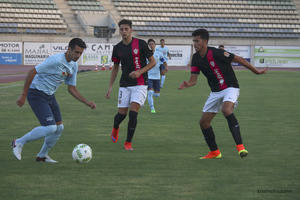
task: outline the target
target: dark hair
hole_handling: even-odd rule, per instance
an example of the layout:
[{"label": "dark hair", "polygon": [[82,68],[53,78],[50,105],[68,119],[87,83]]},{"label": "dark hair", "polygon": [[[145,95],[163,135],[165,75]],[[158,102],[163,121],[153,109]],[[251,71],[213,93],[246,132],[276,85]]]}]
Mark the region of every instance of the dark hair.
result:
[{"label": "dark hair", "polygon": [[160,39],[160,42],[165,41],[164,39]]},{"label": "dark hair", "polygon": [[152,39],[148,39],[148,45],[150,42],[154,42],[154,43],[156,42]]},{"label": "dark hair", "polygon": [[203,39],[208,41],[209,39],[209,34],[207,30],[205,29],[199,29],[195,30],[192,34],[193,37],[198,36],[199,36]]},{"label": "dark hair", "polygon": [[76,45],[84,49],[88,48],[87,47],[85,43],[82,39],[78,38],[74,38],[69,42],[68,47],[71,47],[69,48],[74,49]]},{"label": "dark hair", "polygon": [[218,48],[224,48],[224,45],[219,45]]},{"label": "dark hair", "polygon": [[123,19],[120,21],[119,21],[118,25],[119,27],[123,24],[129,25],[131,29],[132,27],[132,21],[131,20]]}]

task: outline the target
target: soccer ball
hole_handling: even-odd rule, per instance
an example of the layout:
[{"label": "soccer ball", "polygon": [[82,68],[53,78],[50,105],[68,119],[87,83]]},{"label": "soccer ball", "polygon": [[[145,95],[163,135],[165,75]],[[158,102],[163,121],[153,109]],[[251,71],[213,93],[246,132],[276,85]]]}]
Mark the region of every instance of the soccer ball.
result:
[{"label": "soccer ball", "polygon": [[72,155],[73,159],[78,163],[85,163],[89,162],[92,158],[92,150],[89,145],[83,144],[78,144],[73,150]]}]

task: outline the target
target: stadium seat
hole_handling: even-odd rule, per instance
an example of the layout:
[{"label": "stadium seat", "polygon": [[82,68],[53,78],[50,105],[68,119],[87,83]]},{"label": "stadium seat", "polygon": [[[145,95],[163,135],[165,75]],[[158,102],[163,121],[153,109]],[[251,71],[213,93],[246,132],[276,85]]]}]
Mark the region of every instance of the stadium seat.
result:
[{"label": "stadium seat", "polygon": [[[273,1],[248,1],[208,0],[198,2],[179,0],[162,0],[150,2],[146,0],[113,0],[114,5],[120,13],[122,17],[131,19],[134,23],[134,28],[139,27],[139,30],[149,30],[148,26],[157,26],[156,22],[169,22],[159,25],[165,27],[160,30],[168,30],[157,33],[150,31],[147,35],[161,35],[165,34],[182,36],[182,32],[187,32],[187,30],[192,30],[198,27],[209,27],[212,31],[217,31],[214,27],[225,32],[224,34],[220,33],[214,35],[219,36],[225,36],[230,31],[229,37],[241,37],[245,35],[248,37],[278,37],[278,35],[270,34],[261,34],[257,35],[257,31],[263,33],[267,28],[269,33],[274,32],[278,32],[277,27],[289,34],[292,28],[299,30],[299,27],[295,28],[292,24],[296,25],[300,25],[299,19],[299,15],[296,11],[296,7],[292,1],[281,0]],[[286,37],[294,38],[300,32],[294,31],[296,35],[286,34]],[[132,16],[140,16],[138,20],[144,22],[143,24],[139,23],[135,23],[136,19]],[[176,29],[177,26],[183,26],[190,29]],[[145,35],[145,31],[141,31],[137,32]],[[237,33],[235,28],[240,28]],[[163,1],[164,7],[160,6]],[[276,25],[273,24],[276,20]],[[145,23],[149,21],[150,23]],[[182,22],[182,24],[177,23]]]},{"label": "stadium seat", "polygon": [[56,5],[53,0],[1,0],[0,3],[1,12],[0,19],[1,22],[9,22],[9,27],[17,27],[13,29],[5,29],[5,32],[16,33],[32,33],[47,34],[51,33],[52,34],[57,32],[55,31],[47,31],[47,27],[56,29],[58,28],[64,32],[68,29],[61,15],[61,12],[58,10]]}]

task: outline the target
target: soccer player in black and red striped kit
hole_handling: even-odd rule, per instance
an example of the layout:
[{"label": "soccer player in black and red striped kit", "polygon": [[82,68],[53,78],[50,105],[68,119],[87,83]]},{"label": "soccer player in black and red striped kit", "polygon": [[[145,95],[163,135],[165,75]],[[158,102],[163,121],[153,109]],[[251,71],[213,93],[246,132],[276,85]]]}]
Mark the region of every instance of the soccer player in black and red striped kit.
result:
[{"label": "soccer player in black and red striped kit", "polygon": [[[152,52],[145,41],[137,38],[132,37],[132,21],[124,19],[118,22],[120,34],[123,40],[113,47],[112,60],[114,64],[112,71],[108,90],[105,98],[109,98],[112,91],[112,87],[118,73],[120,63],[121,63],[122,75],[121,74],[118,102],[118,112],[114,118],[114,123],[111,135],[112,143],[116,143],[118,139],[119,126],[126,116],[129,108],[129,119],[127,133],[127,138],[124,145],[125,150],[133,151],[132,140],[137,123],[138,111],[145,101],[147,96],[147,82],[148,80],[147,71],[154,67],[156,63]],[[147,65],[147,58],[149,62]]]},{"label": "soccer player in black and red striped kit", "polygon": [[183,81],[179,87],[179,89],[184,89],[196,85],[200,71],[205,75],[212,92],[210,94],[203,108],[203,113],[199,123],[205,139],[209,147],[210,151],[207,155],[200,158],[201,159],[221,158],[222,156],[220,151],[216,143],[214,132],[211,126],[211,122],[218,112],[221,110],[226,119],[227,119],[228,125],[234,139],[238,153],[242,158],[248,155],[248,151],[244,147],[241,136],[238,122],[233,112],[239,95],[239,85],[236,77],[231,65],[231,62],[237,62],[244,66],[256,74],[263,74],[267,72],[267,68],[260,70],[257,69],[241,57],[225,51],[222,49],[217,49],[213,47],[208,47],[209,34],[206,29],[197,29],[192,33],[193,39],[193,44],[196,51],[192,58],[191,67],[191,75],[189,81]]}]

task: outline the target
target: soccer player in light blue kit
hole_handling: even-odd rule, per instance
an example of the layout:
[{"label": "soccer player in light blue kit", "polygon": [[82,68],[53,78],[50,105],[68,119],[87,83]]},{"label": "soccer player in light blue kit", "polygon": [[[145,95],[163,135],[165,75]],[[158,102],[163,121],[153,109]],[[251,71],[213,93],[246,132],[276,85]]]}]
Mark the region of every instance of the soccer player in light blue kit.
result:
[{"label": "soccer player in light blue kit", "polygon": [[153,96],[155,97],[159,97],[160,95],[160,66],[163,65],[164,67],[167,66],[166,60],[161,52],[156,50],[155,48],[156,46],[155,42],[153,39],[149,39],[148,42],[148,44],[153,53],[154,58],[156,62],[156,64],[153,68],[148,71],[148,101],[151,111],[151,113],[156,113],[154,106]]},{"label": "soccer player in light blue kit", "polygon": [[27,143],[39,139],[44,138],[44,143],[40,151],[37,156],[36,161],[43,162],[55,163],[58,162],[49,157],[48,152],[56,143],[61,135],[64,128],[59,107],[54,94],[59,86],[64,82],[68,85],[68,92],[77,99],[91,108],[96,109],[96,103],[87,101],[76,88],[76,80],[78,68],[77,60],[79,59],[86,47],[86,43],[79,38],[73,38],[69,43],[67,52],[53,55],[49,57],[42,63],[30,70],[26,78],[24,85],[23,92],[17,100],[17,104],[20,108],[23,106],[27,97],[28,102],[39,121],[41,126],[36,127],[22,137],[12,141],[13,155],[19,160],[21,160],[21,154],[23,146]]},{"label": "soccer player in light blue kit", "polygon": [[[165,46],[165,41],[166,40],[162,39],[160,41],[160,46],[156,48],[156,51],[160,51],[163,55],[167,64],[168,61],[168,57],[170,60],[171,58],[168,47]],[[164,82],[165,82],[166,74],[168,71],[168,65],[161,64],[160,66],[161,74],[161,83],[160,87],[163,88]]]}]

